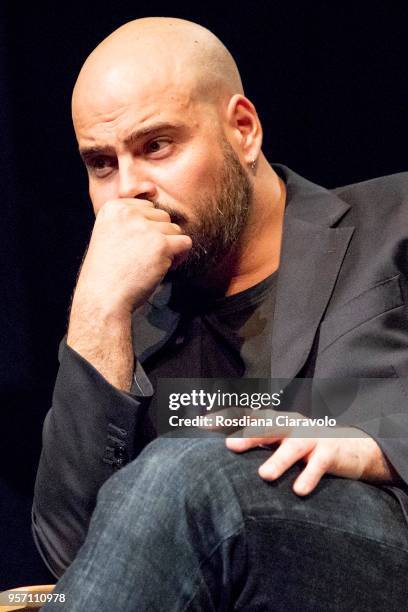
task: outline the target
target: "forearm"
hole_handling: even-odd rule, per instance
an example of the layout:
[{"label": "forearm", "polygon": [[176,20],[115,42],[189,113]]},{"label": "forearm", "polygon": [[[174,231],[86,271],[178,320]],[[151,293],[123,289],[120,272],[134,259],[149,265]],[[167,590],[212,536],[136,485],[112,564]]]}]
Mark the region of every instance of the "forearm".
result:
[{"label": "forearm", "polygon": [[97,305],[90,299],[85,299],[76,294],[73,301],[67,337],[67,344],[91,364],[110,384],[123,391],[129,391],[131,387],[134,364],[134,358],[132,345],[131,322],[131,315],[125,312],[114,312],[108,308]]},{"label": "forearm", "polygon": [[43,449],[38,469],[34,499],[34,528],[38,545],[52,570],[59,575],[70,563],[83,542],[99,488],[120,467],[135,458],[142,449],[150,440],[146,426],[147,412],[152,391],[149,381],[142,370],[139,386],[144,392],[139,396],[124,393],[107,382],[94,367],[68,346],[61,345],[61,361],[54,392],[52,409],[47,416],[43,433]]}]

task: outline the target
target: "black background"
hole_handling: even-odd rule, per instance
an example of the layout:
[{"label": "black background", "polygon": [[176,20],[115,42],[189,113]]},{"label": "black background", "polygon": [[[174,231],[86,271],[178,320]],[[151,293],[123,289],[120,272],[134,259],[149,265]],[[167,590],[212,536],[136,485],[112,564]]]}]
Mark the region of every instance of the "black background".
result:
[{"label": "black background", "polygon": [[86,176],[79,159],[70,118],[70,94],[82,62],[99,41],[124,22],[139,17],[151,15],[176,16],[196,21],[212,30],[229,47],[240,68],[247,96],[256,104],[265,131],[264,151],[270,161],[281,162],[314,181],[330,187],[406,170],[407,120],[408,7],[406,2],[264,1],[195,4],[146,1],[31,4],[12,2],[0,4],[0,118],[1,122],[0,259],[1,288],[0,301],[0,384],[2,420],[0,454],[0,589],[35,582],[52,581],[35,551],[31,540],[29,521],[32,490],[41,442],[41,423],[50,404],[57,367],[56,355],[59,341],[65,331],[68,305],[81,259],[92,225],[92,213],[87,194]]}]

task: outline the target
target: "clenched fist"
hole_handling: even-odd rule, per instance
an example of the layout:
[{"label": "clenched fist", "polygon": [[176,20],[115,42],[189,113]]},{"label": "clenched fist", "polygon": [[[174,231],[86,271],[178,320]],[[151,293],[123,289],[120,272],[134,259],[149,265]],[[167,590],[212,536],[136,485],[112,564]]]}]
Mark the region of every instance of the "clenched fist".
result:
[{"label": "clenched fist", "polygon": [[106,202],[98,212],[87,252],[79,276],[73,299],[66,343],[88,361],[113,385],[124,390],[130,390],[133,368],[133,357],[131,323],[131,312],[145,302],[162,280],[172,264],[178,265],[187,255],[192,246],[191,238],[183,233],[180,227],[172,222],[168,213],[155,207],[150,201],[135,199],[119,199]]},{"label": "clenched fist", "polygon": [[119,199],[106,202],[98,212],[88,249],[81,271],[76,291],[75,299],[90,299],[109,312],[120,314],[124,312],[130,312],[145,302],[165,276],[176,257],[178,262],[185,258],[192,245],[191,238],[183,233],[179,226],[171,222],[170,215],[166,212],[155,207],[150,201],[134,199]]}]

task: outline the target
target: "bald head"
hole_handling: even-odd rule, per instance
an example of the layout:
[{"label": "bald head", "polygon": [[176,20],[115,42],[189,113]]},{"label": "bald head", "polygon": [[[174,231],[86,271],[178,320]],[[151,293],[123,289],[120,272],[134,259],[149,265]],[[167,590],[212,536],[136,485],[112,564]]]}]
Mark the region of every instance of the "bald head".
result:
[{"label": "bald head", "polygon": [[148,201],[184,225],[182,229],[193,238],[190,261],[200,262],[194,273],[201,274],[206,266],[214,267],[227,257],[241,253],[240,246],[248,241],[242,236],[245,232],[258,237],[257,222],[250,220],[251,213],[258,220],[257,204],[264,192],[266,205],[269,211],[271,198],[280,192],[276,184],[278,180],[261,153],[262,129],[255,107],[244,94],[238,69],[230,53],[215,35],[200,25],[184,20],[164,17],[138,19],[122,26],[101,42],[84,63],[74,88],[72,105],[74,125],[80,152],[88,173],[89,194],[96,214],[109,202],[125,201],[135,207],[134,199]]},{"label": "bald head", "polygon": [[195,100],[209,101],[213,104],[217,104],[237,93],[243,93],[242,83],[236,64],[230,53],[217,37],[204,27],[188,21],[174,18],[153,17],[134,20],[120,27],[99,44],[86,60],[79,74],[73,93],[72,106],[74,126],[81,120],[81,112],[84,107],[95,106],[106,101],[106,106],[115,101],[120,92],[131,94],[132,89],[161,92],[166,88]]}]

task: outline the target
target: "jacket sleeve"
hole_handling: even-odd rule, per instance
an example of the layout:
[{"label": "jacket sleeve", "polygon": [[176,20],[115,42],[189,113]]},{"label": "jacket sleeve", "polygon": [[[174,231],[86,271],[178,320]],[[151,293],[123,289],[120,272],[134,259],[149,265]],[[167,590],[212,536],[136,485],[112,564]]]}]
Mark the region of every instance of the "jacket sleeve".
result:
[{"label": "jacket sleeve", "polygon": [[35,485],[32,515],[33,519],[32,525],[35,542],[48,568],[58,577],[63,573],[73,559],[84,540],[99,488],[120,467],[137,456],[142,449],[154,436],[147,415],[147,411],[153,391],[152,387],[140,364],[136,363],[132,387],[130,393],[122,392],[106,381],[92,365],[66,344],[65,337],[60,346],[59,357],[60,365],[54,390],[52,406],[46,417],[43,429],[43,446]]},{"label": "jacket sleeve", "polygon": [[[382,485],[397,492],[408,521],[408,288],[404,277],[398,277],[399,298],[395,303],[385,302],[380,312],[376,311],[370,317],[369,304],[364,303],[365,309],[358,313],[364,320],[358,325],[354,325],[358,320],[355,314],[355,302],[344,317],[345,328],[337,329],[338,337],[323,350],[318,357],[318,379],[314,381],[314,386],[319,386],[319,394],[325,388],[325,403],[328,415],[336,417],[338,424],[354,427],[363,431],[375,440],[400,479],[391,485]],[[342,321],[338,318],[331,325],[332,329]],[[390,286],[382,296],[388,300]]]}]

